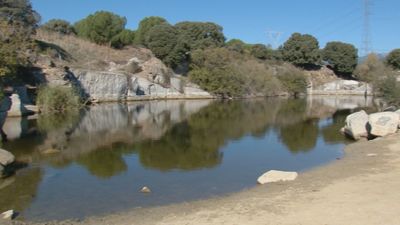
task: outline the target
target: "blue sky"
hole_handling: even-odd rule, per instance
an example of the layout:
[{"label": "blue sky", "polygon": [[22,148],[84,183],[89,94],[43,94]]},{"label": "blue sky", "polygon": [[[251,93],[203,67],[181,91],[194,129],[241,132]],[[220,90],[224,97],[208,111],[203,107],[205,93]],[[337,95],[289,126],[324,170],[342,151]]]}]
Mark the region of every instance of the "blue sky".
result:
[{"label": "blue sky", "polygon": [[[33,8],[41,14],[43,23],[53,18],[65,19],[71,22],[75,22],[98,10],[107,10],[126,17],[128,21],[127,28],[136,29],[139,21],[146,16],[160,16],[165,18],[172,24],[182,21],[208,21],[217,23],[224,27],[224,32],[227,38],[239,38],[249,43],[282,44],[293,32],[308,33],[317,37],[322,48],[328,41],[341,41],[351,43],[360,49],[363,38],[363,0],[249,0],[243,1],[233,0],[135,0],[32,0]],[[371,0],[371,39],[372,49],[376,52],[387,52],[395,48],[400,48],[400,13],[398,13],[400,6],[400,0]],[[282,32],[280,39],[271,38],[267,31]]]}]

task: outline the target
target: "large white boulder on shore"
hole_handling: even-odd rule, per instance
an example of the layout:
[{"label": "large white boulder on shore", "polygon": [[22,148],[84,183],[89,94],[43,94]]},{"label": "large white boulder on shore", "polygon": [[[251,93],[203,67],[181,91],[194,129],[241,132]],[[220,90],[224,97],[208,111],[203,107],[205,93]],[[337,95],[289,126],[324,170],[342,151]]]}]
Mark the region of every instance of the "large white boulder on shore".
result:
[{"label": "large white boulder on shore", "polygon": [[296,179],[299,173],[295,172],[279,171],[275,170],[271,170],[261,175],[257,180],[257,181],[259,184],[263,184],[276,182],[285,181],[292,181]]},{"label": "large white boulder on shore", "polygon": [[14,162],[15,160],[15,159],[14,155],[7,151],[2,149],[0,149],[0,164],[4,166],[6,166]]},{"label": "large white boulder on shore", "polygon": [[360,111],[352,114],[346,117],[344,130],[345,134],[346,134],[351,137],[355,140],[359,140],[362,137],[367,137],[368,135],[367,126],[369,118],[367,113],[363,110]]},{"label": "large white boulder on shore", "polygon": [[382,137],[391,134],[396,133],[399,125],[400,116],[398,113],[392,112],[382,112],[378,113],[370,114],[369,116],[370,134],[371,134],[378,137]]}]

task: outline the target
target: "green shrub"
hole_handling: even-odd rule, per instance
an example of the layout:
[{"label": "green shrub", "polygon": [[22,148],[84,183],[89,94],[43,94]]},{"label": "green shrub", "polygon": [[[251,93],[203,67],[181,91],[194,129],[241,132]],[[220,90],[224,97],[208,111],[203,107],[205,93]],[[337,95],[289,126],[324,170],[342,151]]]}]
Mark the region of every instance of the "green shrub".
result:
[{"label": "green shrub", "polygon": [[132,45],[134,42],[135,36],[135,32],[127,29],[125,29],[111,39],[111,47],[118,49],[120,49],[128,45]]},{"label": "green shrub", "polygon": [[400,49],[396,49],[392,51],[391,51],[387,57],[386,60],[388,65],[389,65],[395,69],[400,69]]},{"label": "green shrub", "polygon": [[43,86],[39,88],[36,101],[39,108],[41,112],[46,113],[54,113],[67,112],[79,109],[82,105],[81,100],[78,93],[72,88],[64,87],[57,87]]},{"label": "green shrub", "polygon": [[41,28],[47,31],[50,31],[65,35],[75,34],[76,33],[74,27],[67,21],[59,19],[54,19],[50,20],[41,26]]},{"label": "green shrub", "polygon": [[305,93],[307,88],[307,80],[303,72],[295,68],[288,67],[290,68],[288,68],[278,72],[278,79],[281,81],[282,85],[287,92],[292,95],[297,95],[301,93]]},{"label": "green shrub", "polygon": [[375,90],[378,94],[378,95],[382,97],[390,104],[400,105],[400,82],[397,81],[395,76],[391,75],[390,75],[375,83]]},{"label": "green shrub", "polygon": [[191,70],[189,73],[189,79],[211,93],[220,97],[241,97],[258,95],[256,96],[271,96],[279,93],[282,85],[274,75],[274,68],[255,58],[248,55],[241,54],[235,51],[232,51],[226,48],[217,48],[213,49],[199,50],[192,53]]}]

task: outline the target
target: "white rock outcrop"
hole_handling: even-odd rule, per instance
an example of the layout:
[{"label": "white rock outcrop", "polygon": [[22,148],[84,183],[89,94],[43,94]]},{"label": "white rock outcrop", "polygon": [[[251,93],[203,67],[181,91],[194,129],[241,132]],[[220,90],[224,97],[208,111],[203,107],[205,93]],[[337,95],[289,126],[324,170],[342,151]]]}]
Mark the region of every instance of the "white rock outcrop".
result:
[{"label": "white rock outcrop", "polygon": [[344,130],[345,134],[349,136],[355,140],[358,140],[363,137],[368,137],[367,125],[368,123],[369,118],[367,113],[363,110],[360,111],[352,114],[346,117]]},{"label": "white rock outcrop", "polygon": [[392,112],[381,112],[379,113],[374,113],[369,115],[370,134],[379,137],[381,137],[396,133],[399,125],[400,116],[398,113]]},{"label": "white rock outcrop", "polygon": [[257,179],[257,181],[259,184],[263,184],[276,182],[287,181],[292,181],[296,179],[298,175],[298,173],[296,172],[291,172],[274,170],[270,170],[262,175]]},{"label": "white rock outcrop", "polygon": [[366,83],[352,80],[337,80],[314,87],[312,87],[310,91],[309,89],[309,94],[320,95],[371,95],[373,94],[372,90],[372,86]]}]

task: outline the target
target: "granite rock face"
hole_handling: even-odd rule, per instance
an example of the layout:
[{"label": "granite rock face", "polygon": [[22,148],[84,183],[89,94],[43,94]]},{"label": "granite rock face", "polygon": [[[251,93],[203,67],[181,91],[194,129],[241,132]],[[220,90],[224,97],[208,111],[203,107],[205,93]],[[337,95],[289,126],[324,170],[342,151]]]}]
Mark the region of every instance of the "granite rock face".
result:
[{"label": "granite rock face", "polygon": [[371,85],[364,82],[362,82],[351,80],[336,80],[331,82],[330,82],[314,87],[313,87],[308,90],[309,94],[316,95],[371,95],[373,94]]},{"label": "granite rock face", "polygon": [[394,112],[382,112],[378,113],[370,114],[369,117],[370,134],[379,137],[387,136],[387,135],[396,133],[398,128],[400,118],[399,114],[398,114]]},{"label": "granite rock face", "polygon": [[346,117],[346,118],[344,130],[345,134],[349,136],[355,140],[358,140],[363,137],[368,137],[367,125],[368,123],[369,118],[367,113],[363,110],[360,111],[352,114]]}]

